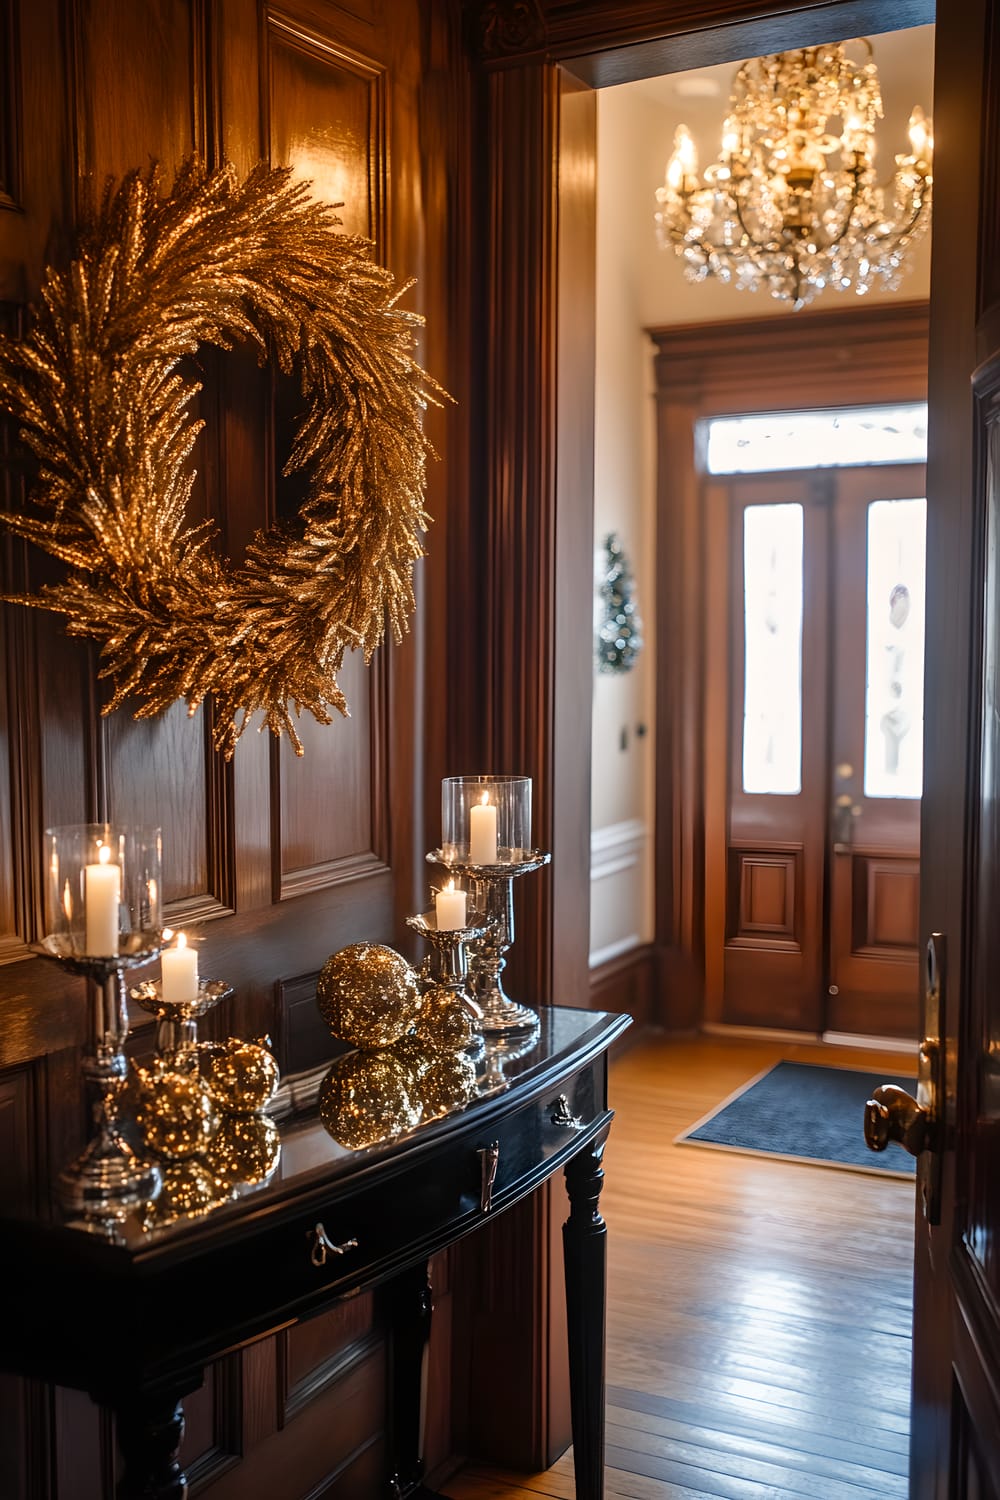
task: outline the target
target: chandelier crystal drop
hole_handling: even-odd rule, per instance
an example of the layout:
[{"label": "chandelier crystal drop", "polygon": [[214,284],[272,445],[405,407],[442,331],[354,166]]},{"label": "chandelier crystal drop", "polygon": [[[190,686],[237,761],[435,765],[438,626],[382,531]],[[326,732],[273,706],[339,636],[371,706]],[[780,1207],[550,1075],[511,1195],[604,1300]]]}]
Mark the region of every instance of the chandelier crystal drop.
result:
[{"label": "chandelier crystal drop", "polygon": [[896,156],[893,179],[880,185],[875,168],[875,125],[884,116],[878,73],[867,38],[851,42],[801,49],[749,60],[736,72],[719,157],[699,178],[694,141],[685,125],[678,126],[655,216],[660,244],[683,257],[687,278],[697,282],[711,276],[745,290],[763,289],[800,309],[827,286],[863,294],[876,285],[895,290],[905,267],[907,252],[925,232],[931,216],[933,125],[917,105],[909,121],[910,152]]}]

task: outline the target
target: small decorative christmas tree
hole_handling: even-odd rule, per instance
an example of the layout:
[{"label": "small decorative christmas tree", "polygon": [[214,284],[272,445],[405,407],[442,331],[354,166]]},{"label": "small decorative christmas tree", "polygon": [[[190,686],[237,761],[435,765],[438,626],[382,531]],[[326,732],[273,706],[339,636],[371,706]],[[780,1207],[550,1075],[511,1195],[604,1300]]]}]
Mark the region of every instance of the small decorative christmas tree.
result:
[{"label": "small decorative christmas tree", "polygon": [[642,645],[641,624],[633,597],[633,579],[626,557],[616,534],[611,532],[604,541],[605,555],[604,570],[599,589],[602,617],[597,636],[597,666],[601,673],[618,673],[631,670]]}]

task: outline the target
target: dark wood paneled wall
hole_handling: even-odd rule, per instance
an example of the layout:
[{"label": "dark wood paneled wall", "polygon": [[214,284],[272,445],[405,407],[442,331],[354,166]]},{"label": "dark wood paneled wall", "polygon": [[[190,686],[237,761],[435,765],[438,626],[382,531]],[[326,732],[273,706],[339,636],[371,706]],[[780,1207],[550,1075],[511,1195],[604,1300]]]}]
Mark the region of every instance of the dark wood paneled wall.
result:
[{"label": "dark wood paneled wall", "polygon": [[[401,918],[426,899],[423,852],[439,833],[428,783],[474,754],[466,723],[453,718],[442,654],[462,607],[450,538],[466,529],[467,295],[469,87],[459,7],[448,0],[286,0],[3,0],[0,4],[0,321],[16,332],[48,260],[66,260],[76,221],[109,177],[158,159],[169,174],[189,152],[245,170],[260,158],[291,166],[340,209],[345,230],[366,235],[399,281],[418,277],[404,303],[427,316],[418,357],[464,404],[428,412],[428,430],[444,461],[429,466],[430,558],[419,568],[419,611],[402,646],[380,650],[370,670],[350,659],[342,675],[352,714],[328,727],[303,722],[304,759],[251,728],[228,766],[211,750],[211,706],[189,719],[182,704],[154,722],[102,716],[96,654],[43,613],[3,607],[0,684],[0,1188],[5,1199],[26,1199],[82,1142],[85,1124],[79,1065],[84,1026],[82,990],[30,957],[26,945],[40,936],[40,835],[48,824],[103,818],[162,825],[168,920],[201,938],[203,973],[232,982],[236,996],[210,1023],[218,1032],[270,1033],[286,1071],[317,1065],[332,1048],[312,1006],[313,979],[329,952],[363,937],[403,945]],[[199,1493],[370,1496],[376,1493],[385,1421],[385,1356],[379,1298],[365,1297],[221,1363],[189,1405],[185,1454]],[[296,506],[280,471],[296,409],[296,392],[245,354],[205,353],[192,518],[215,522],[219,548],[236,558],[254,533]],[[111,1493],[116,1463],[111,1427],[83,1397],[5,1381],[0,1426],[0,1487],[6,1496],[74,1500]],[[48,560],[6,537],[0,543],[0,583],[5,591],[36,588],[53,574]],[[433,1359],[446,1378],[450,1367],[449,1261],[436,1264],[438,1310]],[[446,1460],[452,1444],[445,1377],[428,1431],[431,1464]],[[26,478],[13,435],[4,431],[4,506],[22,505]],[[133,1039],[141,1052],[151,1033],[144,1020]]]}]

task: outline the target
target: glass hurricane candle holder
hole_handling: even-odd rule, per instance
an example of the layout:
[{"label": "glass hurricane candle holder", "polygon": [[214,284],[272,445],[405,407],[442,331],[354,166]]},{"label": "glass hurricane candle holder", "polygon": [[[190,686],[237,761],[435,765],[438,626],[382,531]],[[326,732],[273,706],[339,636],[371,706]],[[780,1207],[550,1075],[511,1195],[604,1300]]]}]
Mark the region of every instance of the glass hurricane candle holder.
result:
[{"label": "glass hurricane candle holder", "polygon": [[129,1074],[124,1045],[128,1034],[125,971],[156,956],[162,945],[161,912],[161,831],[102,823],[56,827],[45,831],[47,934],[33,950],[70,973],[87,978],[88,1040],[81,1070],[93,1096],[94,1135],[82,1154],[61,1173],[56,1187],[64,1209],[98,1232],[113,1236],[120,1221],[131,1208],[156,1196],[161,1180],[158,1165],[135,1151],[120,1127],[120,1098]]},{"label": "glass hurricane candle holder", "polygon": [[53,956],[98,959],[125,959],[129,965],[142,962],[161,946],[162,841],[159,828],[128,827],[107,823],[56,826],[45,831],[46,881],[46,942]]},{"label": "glass hurricane candle holder", "polygon": [[442,853],[447,864],[505,865],[520,862],[531,849],[531,779],[523,776],[478,774],[447,777],[442,782]]}]

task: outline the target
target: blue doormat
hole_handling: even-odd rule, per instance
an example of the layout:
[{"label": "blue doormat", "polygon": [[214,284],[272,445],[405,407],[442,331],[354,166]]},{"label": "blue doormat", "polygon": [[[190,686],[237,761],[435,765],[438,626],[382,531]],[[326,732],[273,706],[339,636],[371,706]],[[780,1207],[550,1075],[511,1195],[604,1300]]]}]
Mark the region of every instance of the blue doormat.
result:
[{"label": "blue doormat", "polygon": [[676,1139],[677,1143],[776,1156],[784,1159],[912,1179],[916,1161],[893,1142],[883,1154],[869,1151],[863,1137],[864,1105],[877,1085],[892,1082],[915,1095],[916,1079],[853,1069],[781,1061],[750,1082]]}]

